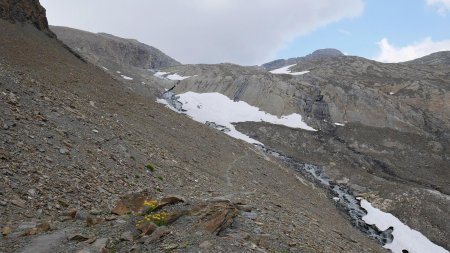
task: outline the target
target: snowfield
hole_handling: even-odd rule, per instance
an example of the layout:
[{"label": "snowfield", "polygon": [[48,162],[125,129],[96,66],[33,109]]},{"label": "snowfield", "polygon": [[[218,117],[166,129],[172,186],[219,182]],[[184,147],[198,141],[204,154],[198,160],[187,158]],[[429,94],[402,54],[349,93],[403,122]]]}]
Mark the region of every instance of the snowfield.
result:
[{"label": "snowfield", "polygon": [[290,68],[298,64],[294,64],[292,65],[286,66],[281,68],[270,71],[269,72],[273,74],[287,74],[296,76],[297,75],[302,75],[310,72],[310,71],[292,72],[291,73]]},{"label": "snowfield", "polygon": [[172,74],[169,73],[171,72],[165,72],[159,71],[154,74],[155,78],[156,77],[169,80],[183,80],[188,78],[192,76],[182,76],[176,73]]},{"label": "snowfield", "polygon": [[[202,123],[211,122],[224,126],[231,130],[227,134],[235,138],[243,140],[250,143],[263,144],[236,130],[232,123],[245,122],[262,122],[262,121],[274,124],[282,125],[293,128],[298,128],[312,131],[316,131],[316,130],[307,125],[302,119],[301,115],[295,114],[279,117],[262,111],[258,108],[243,101],[235,102],[226,96],[219,93],[203,93],[187,92],[179,95],[178,101],[182,103],[182,109],[187,111],[183,112],[188,115],[194,120]],[[158,99],[158,102],[170,105],[163,99]]]},{"label": "snowfield", "polygon": [[404,249],[411,253],[448,253],[450,252],[433,243],[421,233],[412,229],[403,223],[397,218],[390,213],[386,213],[372,206],[368,201],[361,199],[361,206],[366,210],[368,214],[362,218],[368,224],[376,225],[380,230],[384,231],[390,227],[394,229],[392,233],[394,238],[393,242],[385,245],[382,247],[389,249],[395,253],[402,253]]}]

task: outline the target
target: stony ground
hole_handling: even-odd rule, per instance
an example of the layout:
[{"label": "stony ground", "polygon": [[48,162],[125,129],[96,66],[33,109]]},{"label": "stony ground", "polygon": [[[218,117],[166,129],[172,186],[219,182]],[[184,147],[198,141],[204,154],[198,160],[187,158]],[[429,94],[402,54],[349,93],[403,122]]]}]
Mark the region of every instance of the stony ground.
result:
[{"label": "stony ground", "polygon": [[[380,246],[355,229],[337,210],[327,193],[249,145],[230,138],[217,131],[196,123],[155,103],[149,97],[137,94],[98,68],[77,58],[58,42],[30,26],[0,21],[0,174],[0,225],[2,229],[0,252],[254,252],[384,252]],[[173,218],[158,227],[136,228],[145,200],[156,200],[160,204],[168,196],[178,196],[183,202],[170,204],[148,214],[164,213]],[[139,200],[125,201],[130,193],[146,192]],[[117,211],[121,197],[126,203]],[[138,205],[132,213],[133,205]]]},{"label": "stony ground", "polygon": [[450,248],[448,239],[450,235],[450,229],[447,215],[450,211],[450,198],[448,194],[450,159],[448,150],[450,146],[446,140],[410,133],[405,133],[390,129],[369,127],[359,124],[348,124],[344,126],[339,126],[332,132],[311,132],[298,130],[262,123],[239,123],[237,129],[264,143],[269,146],[303,162],[323,166],[327,174],[336,181],[349,186],[380,209],[392,213],[408,225],[424,234],[430,239],[446,248]]}]

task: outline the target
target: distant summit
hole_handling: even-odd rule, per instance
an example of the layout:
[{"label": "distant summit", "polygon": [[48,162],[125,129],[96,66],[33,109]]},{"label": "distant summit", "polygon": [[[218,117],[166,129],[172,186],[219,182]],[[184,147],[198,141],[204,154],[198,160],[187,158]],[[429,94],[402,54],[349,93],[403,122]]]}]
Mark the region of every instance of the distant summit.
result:
[{"label": "distant summit", "polygon": [[340,51],[336,49],[328,48],[326,49],[321,49],[317,50],[310,54],[304,57],[312,57],[317,58],[317,57],[321,58],[328,57],[337,57],[344,56],[344,54]]},{"label": "distant summit", "polygon": [[0,19],[7,20],[11,22],[29,23],[33,24],[37,28],[43,31],[50,36],[52,37],[56,36],[49,30],[48,22],[46,16],[46,10],[40,4],[38,0],[0,0]]},{"label": "distant summit", "polygon": [[304,60],[316,60],[325,58],[340,57],[345,55],[340,51],[336,49],[328,48],[326,49],[321,49],[317,50],[310,54],[303,57],[292,58],[286,59],[280,59],[270,62],[264,64],[261,66],[267,69],[267,70],[271,70],[298,63]]}]

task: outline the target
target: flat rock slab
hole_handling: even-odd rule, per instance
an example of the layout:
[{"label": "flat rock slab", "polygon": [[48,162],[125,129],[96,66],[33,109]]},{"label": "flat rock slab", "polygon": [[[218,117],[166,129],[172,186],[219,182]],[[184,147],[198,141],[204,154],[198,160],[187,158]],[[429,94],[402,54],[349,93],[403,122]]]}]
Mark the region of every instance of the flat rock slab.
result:
[{"label": "flat rock slab", "polygon": [[20,251],[22,253],[43,253],[54,252],[56,248],[60,247],[62,245],[66,242],[67,238],[65,231],[55,231],[57,232],[51,234],[38,236],[32,239],[28,246],[27,246]]}]

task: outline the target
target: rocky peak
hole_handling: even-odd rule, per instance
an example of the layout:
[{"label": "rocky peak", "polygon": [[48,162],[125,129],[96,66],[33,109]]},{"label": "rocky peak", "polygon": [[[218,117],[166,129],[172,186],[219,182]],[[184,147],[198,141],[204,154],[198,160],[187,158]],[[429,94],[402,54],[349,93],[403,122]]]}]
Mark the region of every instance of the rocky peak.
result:
[{"label": "rocky peak", "polygon": [[30,23],[40,30],[44,31],[47,34],[52,37],[56,36],[49,30],[48,23],[46,16],[46,10],[41,5],[38,0],[0,0],[0,18],[6,20],[13,22]]},{"label": "rocky peak", "polygon": [[328,48],[326,49],[320,49],[315,51],[308,56],[314,57],[318,57],[322,58],[327,57],[335,57],[344,56],[344,54],[340,51],[336,49]]},{"label": "rocky peak", "polygon": [[289,65],[300,63],[300,62],[310,60],[317,60],[329,58],[340,57],[345,55],[340,51],[336,49],[328,48],[326,49],[321,49],[317,50],[312,53],[302,57],[293,58],[285,59],[280,59],[270,62],[264,64],[261,66],[268,70],[272,70],[275,69]]}]

